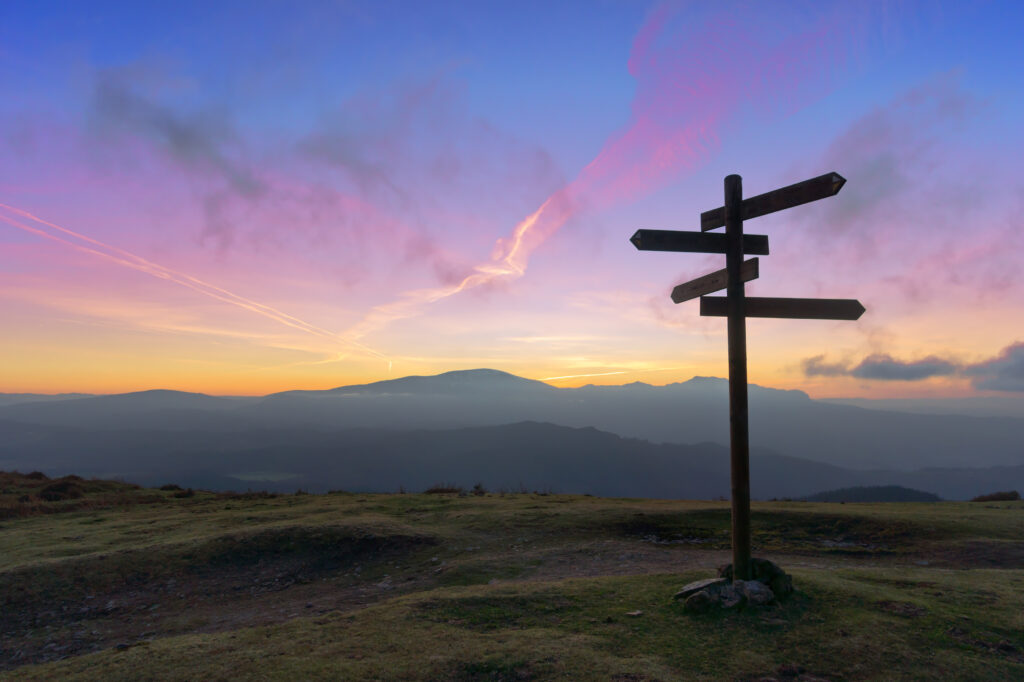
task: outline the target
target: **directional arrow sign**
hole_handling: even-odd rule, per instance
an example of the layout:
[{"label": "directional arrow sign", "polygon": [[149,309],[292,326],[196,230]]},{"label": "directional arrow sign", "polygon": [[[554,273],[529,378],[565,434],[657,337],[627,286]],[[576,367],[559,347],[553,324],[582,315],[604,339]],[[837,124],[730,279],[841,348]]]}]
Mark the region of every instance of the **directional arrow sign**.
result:
[{"label": "directional arrow sign", "polygon": [[[727,270],[723,269],[676,286],[671,293],[672,299],[676,304],[727,288],[728,280]],[[747,282],[759,277],[759,258],[754,258],[743,262],[740,272],[742,281]]]},{"label": "directional arrow sign", "polygon": [[[721,233],[704,234],[700,232],[640,229],[629,239],[638,250],[682,252],[726,253],[726,235]],[[743,253],[754,255],[768,255],[768,237],[763,235],[743,235]]]},{"label": "directional arrow sign", "polygon": [[[741,219],[746,220],[836,195],[847,181],[835,171],[824,175],[743,200],[741,204]],[[723,206],[701,214],[701,230],[705,232],[725,225],[725,211]]]},{"label": "directional arrow sign", "polygon": [[[813,299],[791,298],[768,298],[746,297],[746,317],[809,319],[857,320],[866,310],[859,301],[854,299]],[[728,298],[704,296],[700,300],[700,316],[728,316]]]}]

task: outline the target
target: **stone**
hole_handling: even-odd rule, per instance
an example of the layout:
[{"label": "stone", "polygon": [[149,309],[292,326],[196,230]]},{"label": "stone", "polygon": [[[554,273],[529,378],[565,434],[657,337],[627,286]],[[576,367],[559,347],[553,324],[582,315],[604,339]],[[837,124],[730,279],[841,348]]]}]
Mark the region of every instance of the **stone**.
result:
[{"label": "stone", "polygon": [[730,582],[722,578],[710,578],[689,583],[674,595],[674,600],[684,600],[697,592],[704,590],[709,590],[716,591]]},{"label": "stone", "polygon": [[[768,586],[778,598],[793,593],[792,578],[784,570],[769,560],[758,558],[751,558],[751,565],[752,579]],[[728,564],[719,568],[719,574],[721,578],[731,581],[733,577],[732,565]]]},{"label": "stone", "polygon": [[713,605],[717,603],[717,599],[711,596],[707,591],[703,590],[692,593],[684,602],[684,610],[693,613],[703,613],[709,610]]},{"label": "stone", "polygon": [[750,581],[734,581],[733,586],[737,592],[741,594],[749,605],[754,606],[760,606],[774,601],[775,596],[772,590],[766,585],[760,581],[752,580]]},{"label": "stone", "polygon": [[744,595],[732,584],[728,584],[720,589],[718,597],[719,604],[725,609],[736,608],[742,606],[744,602]]}]

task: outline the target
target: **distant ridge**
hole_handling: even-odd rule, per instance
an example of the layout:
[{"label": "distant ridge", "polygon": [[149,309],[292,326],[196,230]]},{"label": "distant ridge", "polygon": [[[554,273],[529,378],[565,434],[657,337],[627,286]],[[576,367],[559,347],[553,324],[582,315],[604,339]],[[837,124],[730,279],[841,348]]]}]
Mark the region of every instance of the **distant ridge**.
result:
[{"label": "distant ridge", "polygon": [[48,394],[18,393],[0,393],[0,407],[16,404],[20,404],[34,402],[50,402],[90,397],[96,397],[92,394],[74,393]]},{"label": "distant ridge", "polygon": [[463,394],[469,392],[508,391],[557,391],[557,388],[543,382],[524,378],[499,370],[482,368],[476,369],[451,371],[435,375],[415,375],[357,385],[348,385],[322,391],[289,391],[273,394],[269,397],[291,395],[305,395],[324,394],[331,395],[354,394],[411,394],[415,395],[436,394]]},{"label": "distant ridge", "polygon": [[822,492],[803,497],[803,501],[816,502],[934,502],[941,501],[940,497],[932,493],[896,485],[886,486],[866,486],[850,487]]},{"label": "distant ridge", "polygon": [[63,399],[41,400],[28,400],[0,407],[0,418],[23,422],[66,427],[109,428],[168,428],[173,421],[180,422],[182,428],[210,428],[219,425],[242,426],[240,420],[234,417],[234,410],[247,399],[211,396],[204,394],[161,389],[118,394],[83,396]]},{"label": "distant ridge", "polygon": [[[469,369],[428,376],[412,376],[326,390],[284,392],[265,397],[219,397],[176,391],[153,391],[58,400],[21,402],[0,407],[0,422],[52,427],[74,427],[109,431],[107,448],[117,446],[123,430],[175,431],[175,444],[186,434],[208,431],[232,435],[234,442],[243,442],[253,430],[281,433],[293,431],[325,433],[357,428],[393,430],[442,430],[498,426],[527,421],[550,423],[572,428],[591,427],[623,437],[658,443],[728,443],[728,382],[722,378],[696,377],[685,382],[654,386],[637,382],[616,386],[558,387],[493,369]],[[850,485],[884,483],[934,491],[945,497],[973,496],[993,489],[989,473],[971,471],[1004,466],[1007,479],[1000,484],[1019,486],[1024,467],[1020,444],[1024,418],[915,414],[851,406],[810,399],[805,392],[750,385],[750,445],[794,458],[865,472],[914,472],[912,477],[895,476],[819,481],[798,491],[801,495]],[[38,433],[17,447],[3,445],[12,434],[0,432],[0,461],[47,454]],[[208,449],[200,441],[188,447],[193,450]]]}]

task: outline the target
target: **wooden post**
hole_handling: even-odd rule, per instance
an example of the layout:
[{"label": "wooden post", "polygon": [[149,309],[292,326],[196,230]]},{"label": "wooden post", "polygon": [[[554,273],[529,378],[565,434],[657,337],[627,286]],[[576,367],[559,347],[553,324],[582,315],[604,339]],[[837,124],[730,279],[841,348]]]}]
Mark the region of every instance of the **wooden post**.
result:
[{"label": "wooden post", "polygon": [[[679,285],[672,290],[672,300],[677,303],[700,296],[700,315],[727,317],[728,333],[733,574],[734,580],[751,580],[751,547],[748,396],[745,320],[747,316],[798,319],[857,320],[865,311],[859,301],[848,299],[746,298],[744,281],[758,277],[756,258],[743,270],[743,253],[768,255],[767,236],[743,235],[743,221],[836,195],[846,181],[837,173],[833,172],[744,200],[740,175],[729,175],[724,180],[724,206],[701,213],[701,232],[640,229],[629,239],[638,250],[716,253],[726,253],[726,269]],[[720,290],[724,286],[727,292],[725,298],[706,295]],[[726,234],[708,232],[724,225]],[[718,238],[707,238],[714,233]]]},{"label": "wooden post", "polygon": [[733,560],[733,580],[751,580],[751,553],[749,459],[748,398],[745,316],[745,287],[741,271],[743,259],[743,224],[741,212],[742,196],[742,177],[734,174],[724,179],[724,212],[725,216],[728,317],[728,352],[729,376],[732,528]]}]

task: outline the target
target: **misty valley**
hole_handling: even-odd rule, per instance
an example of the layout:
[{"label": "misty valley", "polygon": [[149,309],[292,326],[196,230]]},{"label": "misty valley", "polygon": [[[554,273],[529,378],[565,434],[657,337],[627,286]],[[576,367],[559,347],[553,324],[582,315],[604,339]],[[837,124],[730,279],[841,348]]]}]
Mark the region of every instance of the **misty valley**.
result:
[{"label": "misty valley", "polygon": [[[729,496],[727,381],[701,377],[661,387],[644,384],[558,388],[498,371],[481,369],[398,379],[321,391],[293,391],[256,398],[220,397],[160,390],[109,396],[4,396],[0,406],[0,469],[120,479],[150,486],[173,484],[208,490],[329,491],[383,492],[420,491],[437,484],[498,490],[533,490],[594,495],[680,499],[716,499]],[[1004,488],[1024,489],[1023,417],[925,413],[812,400],[805,393],[750,386],[752,496],[756,499],[799,498],[838,488],[899,485],[956,501]]]}]

